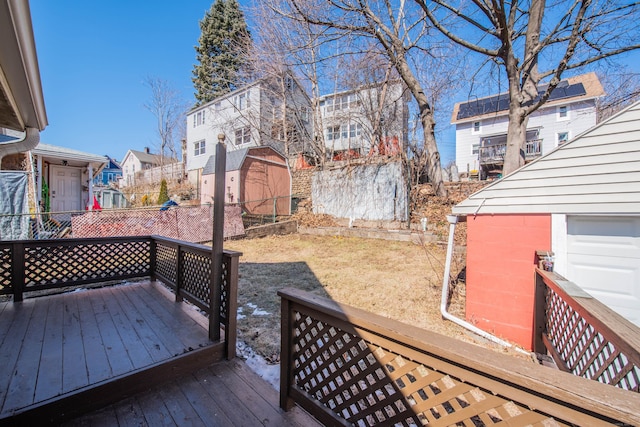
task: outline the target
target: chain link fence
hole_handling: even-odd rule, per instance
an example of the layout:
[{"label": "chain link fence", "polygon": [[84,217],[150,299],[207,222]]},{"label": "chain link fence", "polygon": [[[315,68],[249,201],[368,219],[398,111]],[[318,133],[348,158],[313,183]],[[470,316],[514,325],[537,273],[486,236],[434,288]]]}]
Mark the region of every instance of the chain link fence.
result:
[{"label": "chain link fence", "polygon": [[[205,205],[138,208],[134,209],[108,209],[89,211],[52,212],[38,214],[0,215],[0,224],[9,224],[0,228],[0,240],[11,240],[18,236],[24,239],[43,239],[109,237],[155,235],[196,243],[208,242],[212,240],[213,226],[213,205]],[[245,235],[240,205],[225,206],[225,225],[224,232],[225,238],[235,237]]]},{"label": "chain link fence", "polygon": [[[213,204],[205,204],[191,206],[145,207],[118,209],[104,209],[89,211],[75,211],[0,215],[0,240],[35,240],[46,239],[108,237],[155,235],[196,243],[208,242],[212,240]],[[274,197],[225,205],[225,238],[241,236],[245,234],[245,228],[278,222],[284,218],[289,219],[291,215],[297,211],[298,203],[305,197],[293,195]],[[282,209],[285,202],[287,209]]]}]

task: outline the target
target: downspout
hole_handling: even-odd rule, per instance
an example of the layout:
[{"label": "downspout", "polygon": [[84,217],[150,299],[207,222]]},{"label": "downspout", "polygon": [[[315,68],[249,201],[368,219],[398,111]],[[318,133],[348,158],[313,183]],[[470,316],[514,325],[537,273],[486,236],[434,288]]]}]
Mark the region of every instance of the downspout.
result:
[{"label": "downspout", "polygon": [[458,221],[458,216],[448,214],[447,219],[450,224],[449,236],[448,241],[443,281],[441,301],[441,314],[443,318],[451,321],[493,342],[506,347],[512,348],[524,354],[530,355],[530,353],[479,328],[447,312],[448,295],[450,280],[450,274],[451,264],[454,246],[454,237],[455,227]]}]

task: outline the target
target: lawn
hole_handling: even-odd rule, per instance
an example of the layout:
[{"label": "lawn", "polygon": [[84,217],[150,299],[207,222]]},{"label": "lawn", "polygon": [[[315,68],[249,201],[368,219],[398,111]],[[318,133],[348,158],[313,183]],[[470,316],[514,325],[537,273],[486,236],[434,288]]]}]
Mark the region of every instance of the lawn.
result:
[{"label": "lawn", "polygon": [[[277,290],[288,287],[294,287],[409,324],[470,342],[491,347],[487,342],[453,323],[442,319],[440,313],[441,292],[446,248],[440,245],[353,238],[317,236],[295,234],[225,242],[225,248],[243,252],[240,262],[238,337],[271,363],[279,362],[280,332],[280,303]],[[463,318],[464,284],[458,284],[453,292],[450,312]],[[456,275],[463,264],[462,257],[456,253],[451,273]]]}]

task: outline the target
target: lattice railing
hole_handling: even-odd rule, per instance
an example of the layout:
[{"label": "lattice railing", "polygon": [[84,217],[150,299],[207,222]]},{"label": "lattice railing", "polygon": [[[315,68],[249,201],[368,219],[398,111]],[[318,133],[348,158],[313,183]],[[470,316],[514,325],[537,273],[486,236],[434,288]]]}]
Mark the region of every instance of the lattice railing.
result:
[{"label": "lattice railing", "polygon": [[[625,425],[640,423],[640,416],[634,408],[640,407],[640,397],[635,394],[612,388],[577,377],[556,371],[422,330],[349,307],[297,290],[290,289],[279,292],[282,303],[281,406],[287,410],[295,401],[326,425],[467,426],[487,426],[500,424],[514,426],[543,425]],[[604,404],[602,397],[603,388],[611,389]]]},{"label": "lattice railing", "polygon": [[611,310],[572,283],[554,273],[538,270],[536,273],[538,293],[537,305],[541,305],[536,322],[540,336],[536,351],[541,353],[545,350],[550,353],[559,368],[579,376],[635,392],[640,392],[640,329]]}]

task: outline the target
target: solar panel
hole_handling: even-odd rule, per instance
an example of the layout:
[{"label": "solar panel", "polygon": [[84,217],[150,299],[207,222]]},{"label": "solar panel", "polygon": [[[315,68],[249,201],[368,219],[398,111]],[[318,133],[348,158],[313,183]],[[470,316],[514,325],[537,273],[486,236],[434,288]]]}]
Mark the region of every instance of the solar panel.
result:
[{"label": "solar panel", "polygon": [[[505,111],[509,109],[509,100],[507,94],[502,94],[494,96],[480,99],[461,104],[457,115],[457,119],[463,119],[501,111]],[[554,100],[565,99],[585,95],[586,91],[582,83],[577,83],[570,86],[567,81],[562,81],[553,91],[548,100]],[[537,87],[539,94],[533,102],[537,101],[542,93],[546,90],[547,85]]]}]

